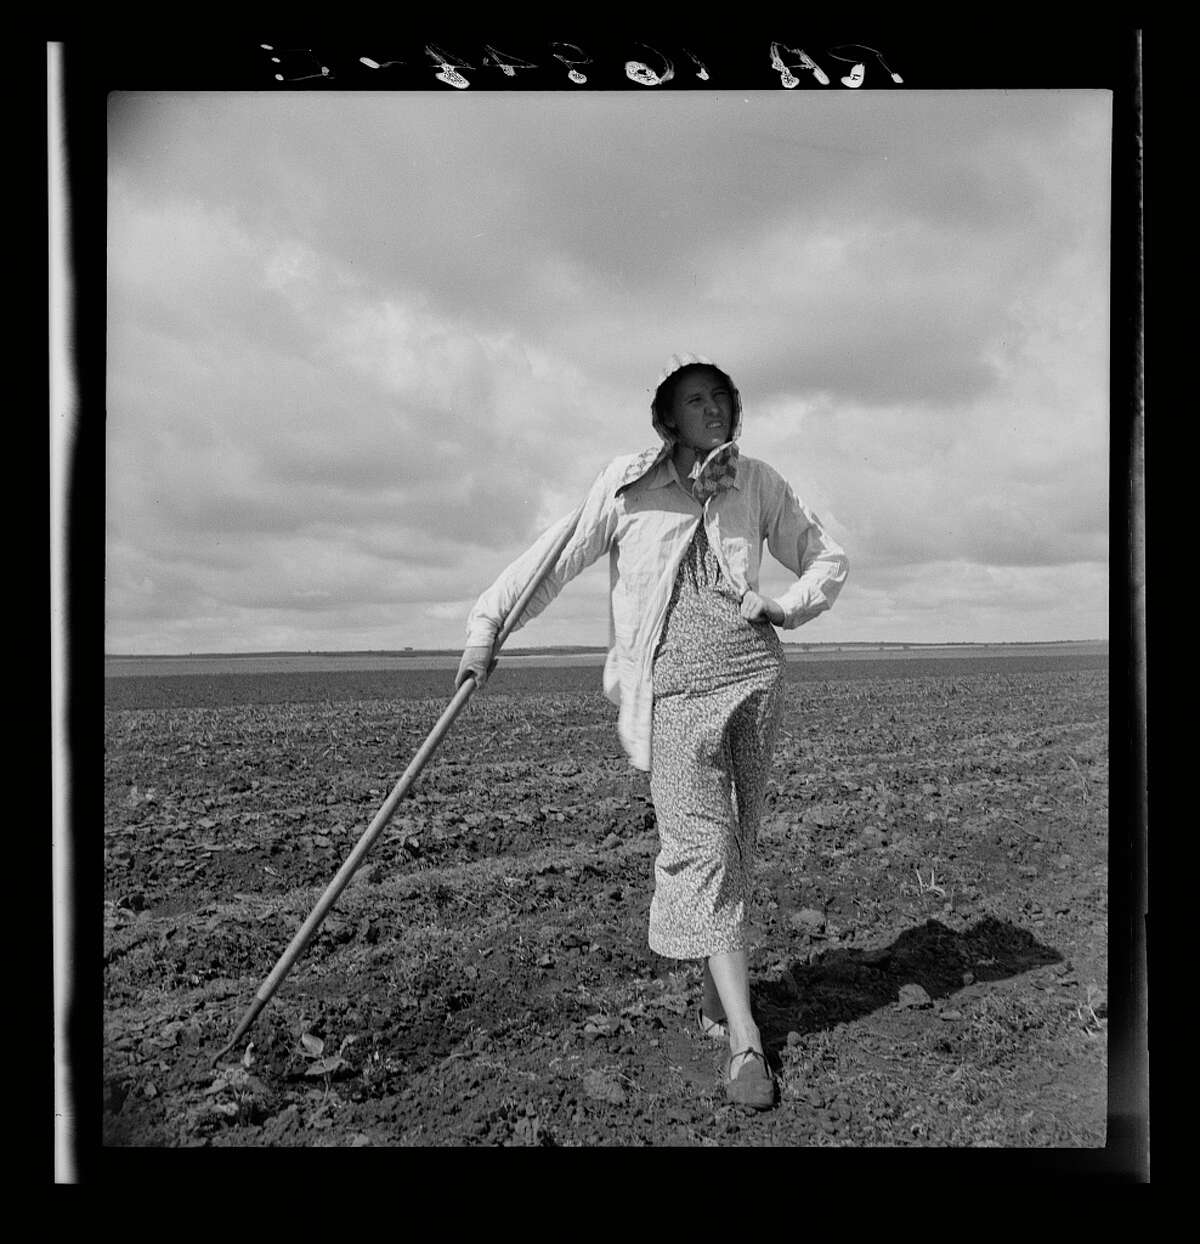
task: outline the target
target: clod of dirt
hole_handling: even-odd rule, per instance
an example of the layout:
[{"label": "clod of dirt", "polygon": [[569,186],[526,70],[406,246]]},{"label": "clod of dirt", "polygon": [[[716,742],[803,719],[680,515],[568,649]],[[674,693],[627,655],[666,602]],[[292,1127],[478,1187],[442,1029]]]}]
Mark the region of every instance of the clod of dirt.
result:
[{"label": "clod of dirt", "polygon": [[901,987],[899,991],[899,1006],[909,1008],[924,1008],[932,1005],[932,999],[926,990],[918,984],[910,983]]},{"label": "clod of dirt", "polygon": [[591,1070],[583,1077],[583,1088],[589,1097],[613,1105],[623,1105],[627,1099],[626,1092],[613,1076],[600,1070]]},{"label": "clod of dirt", "polygon": [[825,915],[821,912],[811,908],[804,908],[792,914],[788,921],[792,927],[811,932],[819,932],[825,929],[826,923]]},{"label": "clod of dirt", "polygon": [[620,1017],[601,1013],[589,1017],[585,1024],[584,1031],[585,1038],[589,1036],[609,1037],[614,1035],[621,1029],[622,1021]]}]

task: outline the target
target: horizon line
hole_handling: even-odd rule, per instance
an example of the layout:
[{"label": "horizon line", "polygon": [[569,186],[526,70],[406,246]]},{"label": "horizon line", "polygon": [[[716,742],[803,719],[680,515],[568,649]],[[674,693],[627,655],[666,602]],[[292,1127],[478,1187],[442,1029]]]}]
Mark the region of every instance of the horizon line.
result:
[{"label": "horizon line", "polygon": [[[429,648],[410,646],[401,648],[313,649],[271,649],[236,651],[218,650],[163,653],[125,652],[104,652],[104,659],[156,659],[294,656],[461,656],[461,647]],[[912,641],[890,640],[868,641],[817,641],[809,642],[781,640],[783,647],[810,649],[818,648],[837,649],[853,648],[898,649],[945,647],[1013,647],[1079,644],[1109,644],[1108,637],[1064,639],[941,641]],[[608,651],[605,645],[542,644],[523,648],[507,648],[503,650],[509,655],[558,652],[599,653]]]}]

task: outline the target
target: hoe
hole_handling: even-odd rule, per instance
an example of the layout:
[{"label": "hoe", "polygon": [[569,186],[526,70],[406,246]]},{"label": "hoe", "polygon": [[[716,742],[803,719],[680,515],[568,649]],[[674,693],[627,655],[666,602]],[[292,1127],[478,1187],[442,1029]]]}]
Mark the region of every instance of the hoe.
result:
[{"label": "hoe", "polygon": [[[238,1044],[280,985],[394,814],[400,801],[410,789],[453,722],[477,687],[473,674],[464,680],[381,807],[348,856],[259,989],[228,1043],[212,1059],[213,1066]],[[498,652],[527,607],[529,601],[547,576],[573,534],[579,518],[578,509],[539,564],[529,582],[510,610],[494,642],[493,653]]]}]

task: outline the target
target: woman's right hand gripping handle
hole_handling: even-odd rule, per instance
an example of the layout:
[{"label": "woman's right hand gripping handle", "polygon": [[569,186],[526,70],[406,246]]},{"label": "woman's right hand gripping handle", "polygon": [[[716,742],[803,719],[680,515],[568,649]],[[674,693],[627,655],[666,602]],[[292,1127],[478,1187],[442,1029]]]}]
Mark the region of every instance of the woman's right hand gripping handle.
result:
[{"label": "woman's right hand gripping handle", "polygon": [[470,645],[465,648],[455,679],[455,686],[457,690],[469,675],[474,674],[477,690],[482,689],[491,673],[495,669],[498,658],[493,657],[493,645]]}]

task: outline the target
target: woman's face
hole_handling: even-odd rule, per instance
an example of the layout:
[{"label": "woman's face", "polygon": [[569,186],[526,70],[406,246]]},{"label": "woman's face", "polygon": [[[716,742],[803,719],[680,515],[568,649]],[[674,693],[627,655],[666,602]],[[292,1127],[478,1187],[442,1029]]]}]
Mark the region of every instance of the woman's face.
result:
[{"label": "woman's face", "polygon": [[684,444],[699,452],[708,452],[730,439],[734,409],[733,393],[720,375],[708,368],[686,372],[676,385],[670,410],[662,421],[675,431]]}]

